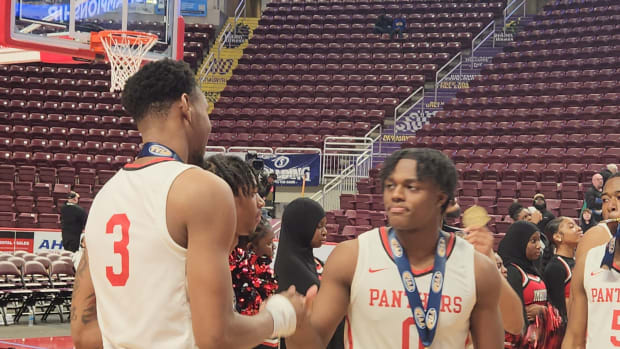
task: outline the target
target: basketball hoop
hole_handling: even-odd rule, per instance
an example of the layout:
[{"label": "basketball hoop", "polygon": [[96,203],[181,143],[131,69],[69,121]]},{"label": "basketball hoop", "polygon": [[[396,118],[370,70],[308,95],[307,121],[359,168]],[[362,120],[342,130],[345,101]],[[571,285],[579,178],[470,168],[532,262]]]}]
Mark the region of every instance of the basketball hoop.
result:
[{"label": "basketball hoop", "polygon": [[125,31],[112,30],[91,33],[91,49],[97,53],[101,54],[105,54],[111,65],[111,81],[110,92],[122,90],[127,79],[138,71],[144,56],[155,44],[157,40],[157,35],[143,32]]}]

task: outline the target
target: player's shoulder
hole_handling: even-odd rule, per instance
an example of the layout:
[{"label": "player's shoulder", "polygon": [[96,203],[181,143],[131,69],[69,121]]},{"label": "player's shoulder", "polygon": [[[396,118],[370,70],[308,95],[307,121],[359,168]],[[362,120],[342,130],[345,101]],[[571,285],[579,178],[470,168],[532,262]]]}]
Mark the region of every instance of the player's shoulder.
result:
[{"label": "player's shoulder", "polygon": [[199,196],[207,193],[222,192],[220,191],[228,192],[231,190],[225,181],[213,173],[197,167],[189,167],[188,169],[179,174],[173,184],[175,190],[187,190],[194,194],[191,196]]},{"label": "player's shoulder", "polygon": [[233,202],[233,194],[229,185],[222,179],[216,175],[210,172],[197,167],[191,167],[178,175],[172,184],[168,197],[168,201],[173,206],[183,210],[188,209],[194,211],[197,209],[208,210],[215,205],[227,206]]}]

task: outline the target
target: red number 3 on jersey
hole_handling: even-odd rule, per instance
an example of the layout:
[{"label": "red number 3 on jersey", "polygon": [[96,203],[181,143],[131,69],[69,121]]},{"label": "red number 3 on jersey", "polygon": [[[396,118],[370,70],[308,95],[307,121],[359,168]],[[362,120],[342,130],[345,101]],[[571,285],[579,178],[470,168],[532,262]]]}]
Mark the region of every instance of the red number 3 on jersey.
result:
[{"label": "red number 3 on jersey", "polygon": [[112,266],[106,266],[106,276],[112,286],[125,286],[126,283],[129,277],[129,252],[127,248],[129,241],[129,232],[130,222],[126,215],[127,214],[116,214],[111,217],[106,226],[106,234],[113,234],[116,226],[121,226],[121,240],[114,242],[114,253],[121,255],[121,269],[120,273],[115,273]]}]

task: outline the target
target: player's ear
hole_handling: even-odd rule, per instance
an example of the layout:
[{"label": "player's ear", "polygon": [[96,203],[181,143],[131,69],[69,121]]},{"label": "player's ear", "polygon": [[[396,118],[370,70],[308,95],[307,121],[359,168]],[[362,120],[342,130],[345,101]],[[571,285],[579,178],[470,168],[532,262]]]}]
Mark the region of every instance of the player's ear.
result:
[{"label": "player's ear", "polygon": [[437,207],[439,207],[440,208],[444,206],[448,200],[448,195],[444,192],[440,190],[438,190],[437,201]]},{"label": "player's ear", "polygon": [[191,123],[192,122],[191,113],[191,109],[190,98],[191,98],[187,93],[183,93],[180,98],[180,101],[178,107],[181,113],[182,118],[187,121]]}]

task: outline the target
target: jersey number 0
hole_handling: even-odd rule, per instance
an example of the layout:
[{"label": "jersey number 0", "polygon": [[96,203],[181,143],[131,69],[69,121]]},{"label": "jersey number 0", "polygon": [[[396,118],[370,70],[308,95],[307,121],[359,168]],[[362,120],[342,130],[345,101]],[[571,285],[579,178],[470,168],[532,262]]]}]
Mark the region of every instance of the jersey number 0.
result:
[{"label": "jersey number 0", "polygon": [[129,232],[130,222],[126,215],[127,214],[114,214],[106,224],[106,234],[113,234],[115,226],[120,226],[121,230],[121,240],[114,242],[114,253],[121,255],[121,269],[120,273],[115,273],[112,266],[106,266],[106,276],[112,286],[125,286],[126,283],[129,277],[129,252],[127,248],[129,241]]}]

